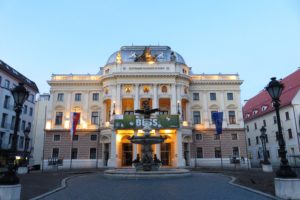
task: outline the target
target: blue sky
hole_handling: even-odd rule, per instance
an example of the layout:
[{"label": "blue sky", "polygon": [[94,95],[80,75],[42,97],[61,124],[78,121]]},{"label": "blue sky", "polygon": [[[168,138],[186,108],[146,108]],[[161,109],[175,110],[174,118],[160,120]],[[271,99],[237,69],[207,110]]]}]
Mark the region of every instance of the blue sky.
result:
[{"label": "blue sky", "polygon": [[118,1],[76,1],[72,0],[40,1],[10,1],[0,0],[0,59],[16,69],[37,83],[41,93],[50,91],[46,81],[50,79],[52,73],[98,73],[99,67],[104,66],[109,56],[123,45],[167,45],[182,55],[188,65],[192,68],[194,73],[239,73],[240,77],[244,82],[242,86],[242,99],[248,99],[261,90],[268,82],[271,76],[283,77],[296,70],[300,65],[300,1],[252,0],[246,1],[222,0],[202,1],[188,0],[182,1],[178,0],[168,1],[155,0],[149,1],[128,0]]}]

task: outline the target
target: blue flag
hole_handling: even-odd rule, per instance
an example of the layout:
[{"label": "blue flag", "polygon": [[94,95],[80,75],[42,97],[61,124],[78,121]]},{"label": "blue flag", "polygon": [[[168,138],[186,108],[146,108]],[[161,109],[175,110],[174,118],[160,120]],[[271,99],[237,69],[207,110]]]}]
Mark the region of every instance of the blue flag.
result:
[{"label": "blue flag", "polygon": [[216,126],[216,134],[222,134],[222,128],[223,116],[223,112],[215,112],[213,113],[212,114],[212,118]]}]

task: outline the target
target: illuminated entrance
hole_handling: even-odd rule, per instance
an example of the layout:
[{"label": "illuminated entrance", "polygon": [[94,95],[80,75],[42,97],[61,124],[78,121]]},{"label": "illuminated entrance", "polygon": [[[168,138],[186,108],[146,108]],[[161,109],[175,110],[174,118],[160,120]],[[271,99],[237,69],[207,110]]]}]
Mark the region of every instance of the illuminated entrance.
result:
[{"label": "illuminated entrance", "polygon": [[122,166],[131,166],[132,164],[133,157],[133,153],[132,151],[133,147],[132,143],[123,143],[122,146]]},{"label": "illuminated entrance", "polygon": [[162,143],[161,146],[161,161],[163,166],[170,166],[171,164],[170,157],[171,159],[171,144],[169,143]]}]

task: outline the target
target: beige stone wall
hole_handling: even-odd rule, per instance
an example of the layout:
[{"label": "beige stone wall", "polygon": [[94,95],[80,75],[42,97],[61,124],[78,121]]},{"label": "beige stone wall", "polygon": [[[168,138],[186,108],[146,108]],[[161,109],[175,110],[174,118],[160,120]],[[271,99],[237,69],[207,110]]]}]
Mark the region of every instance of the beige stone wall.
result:
[{"label": "beige stone wall", "polygon": [[[59,148],[59,158],[68,159],[70,159],[72,142],[70,137],[70,133],[67,131],[47,131],[45,136],[45,140],[44,159],[48,159],[48,158],[52,157],[52,152],[53,148]],[[90,148],[97,148],[97,140],[93,142],[90,138],[92,134],[96,134],[97,135],[96,131],[92,132],[78,132],[75,134],[79,135],[78,141],[74,141],[73,144],[73,148],[78,148],[77,159],[89,159],[90,155]],[[100,143],[98,146],[98,158],[102,157],[102,152],[101,148],[102,146]],[[60,141],[54,141],[54,135],[60,135]]]},{"label": "beige stone wall", "polygon": [[[231,130],[224,130],[221,136],[222,157],[224,158],[228,158],[232,156],[233,152],[232,148],[235,147],[239,147],[239,152],[240,156],[246,157],[246,148],[245,137],[245,133],[243,129],[235,129]],[[193,134],[193,142],[191,145],[191,158],[195,158],[196,154],[196,148],[198,147],[202,147],[203,149],[203,158],[215,158],[215,147],[220,147],[220,141],[214,139],[215,131],[216,130],[205,130],[201,131],[195,131]],[[201,133],[203,138],[201,139],[203,140],[196,140],[195,134],[198,134],[196,133]],[[232,140],[232,136],[230,135],[233,133],[237,133],[238,135],[238,139],[236,140]]]}]

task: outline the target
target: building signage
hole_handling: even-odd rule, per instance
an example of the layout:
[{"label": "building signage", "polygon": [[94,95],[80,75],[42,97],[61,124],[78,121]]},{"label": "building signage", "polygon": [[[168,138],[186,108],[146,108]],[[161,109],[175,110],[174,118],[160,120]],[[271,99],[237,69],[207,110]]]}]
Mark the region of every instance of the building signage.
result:
[{"label": "building signage", "polygon": [[145,126],[149,125],[144,123],[149,123],[150,123],[150,127],[153,129],[162,129],[179,128],[179,115],[160,115],[156,117],[158,118],[153,118],[149,119],[149,122],[146,121],[142,118],[138,118],[134,115],[119,115],[115,117],[114,124],[114,128],[117,129],[141,129]]}]

